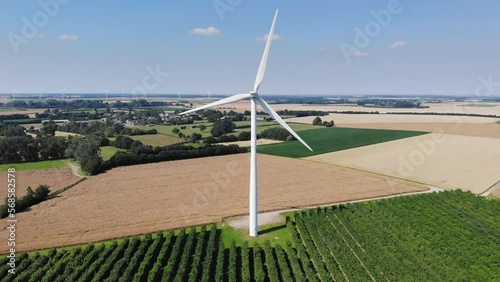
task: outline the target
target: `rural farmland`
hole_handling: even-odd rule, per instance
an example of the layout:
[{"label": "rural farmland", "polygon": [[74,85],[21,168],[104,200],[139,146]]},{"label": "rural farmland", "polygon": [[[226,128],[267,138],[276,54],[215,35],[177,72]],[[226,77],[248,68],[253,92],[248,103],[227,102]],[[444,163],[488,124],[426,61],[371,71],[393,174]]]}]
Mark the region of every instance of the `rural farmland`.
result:
[{"label": "rural farmland", "polygon": [[[247,241],[238,246],[234,238],[228,246],[223,243],[227,236],[216,224],[196,228],[181,229],[177,232],[160,232],[139,237],[129,237],[119,241],[86,245],[67,250],[53,250],[49,252],[20,255],[20,276],[27,281],[52,281],[64,276],[70,281],[98,281],[102,280],[121,281],[211,281],[223,280],[225,276],[230,281],[375,281],[416,280],[423,281],[454,280],[458,277],[466,280],[493,281],[498,277],[499,241],[488,239],[498,236],[499,228],[494,220],[499,208],[498,202],[493,202],[464,192],[443,192],[323,208],[290,213],[290,220],[278,227],[288,240],[285,246],[274,245],[267,241],[254,242],[250,248]],[[6,258],[2,258],[2,272],[6,269]],[[15,281],[12,275],[2,281]],[[465,219],[456,213],[461,209]],[[476,225],[482,225],[482,230],[477,229]],[[483,209],[474,209],[479,204]]]},{"label": "rural farmland", "polygon": [[[249,169],[248,154],[235,155],[122,167],[91,178],[77,185],[55,198],[33,207],[30,212],[18,214],[18,220],[24,222],[24,228],[18,231],[20,250],[25,251],[85,243],[170,229],[221,221],[225,217],[246,214],[248,210],[248,186],[247,182]],[[427,190],[429,187],[401,180],[394,180],[384,176],[307,161],[273,156],[260,155],[260,190],[261,194],[260,211],[280,210],[295,207],[303,207],[417,191]],[[0,236],[6,236],[6,229],[0,231]],[[6,252],[5,246],[0,246],[0,253]]]},{"label": "rural farmland", "polygon": [[331,153],[313,156],[306,159],[317,162],[335,164],[384,174],[399,178],[403,178],[444,188],[453,189],[460,189],[478,194],[485,191],[500,179],[500,151],[500,139],[433,133],[428,135],[424,135],[378,144]]},{"label": "rural farmland", "polygon": [[6,36],[0,43],[0,234],[0,282],[432,282],[500,282],[500,60],[499,51],[500,1],[318,1],[248,1],[226,0],[200,1],[84,1],[1,1],[0,33]]}]

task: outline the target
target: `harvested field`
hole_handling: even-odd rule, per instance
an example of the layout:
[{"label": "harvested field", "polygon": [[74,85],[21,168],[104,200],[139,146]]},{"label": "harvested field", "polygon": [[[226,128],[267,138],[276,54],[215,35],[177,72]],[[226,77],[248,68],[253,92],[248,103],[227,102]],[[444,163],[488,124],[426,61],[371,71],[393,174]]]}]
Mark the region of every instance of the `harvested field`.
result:
[{"label": "harvested field", "polygon": [[305,159],[325,163],[338,164],[343,166],[352,167],[416,181],[433,185],[443,188],[468,190],[478,194],[486,190],[500,179],[500,139],[434,133],[425,135],[377,144],[343,151],[313,156]]},{"label": "harvested field", "polygon": [[[220,221],[226,217],[248,213],[248,190],[249,154],[234,155],[149,164],[117,168],[88,180],[63,193],[57,198],[44,202],[17,216],[20,227],[17,231],[17,246],[19,251],[23,251],[90,242],[169,229]],[[427,190],[425,186],[401,180],[397,180],[370,173],[302,160],[263,155],[259,155],[259,207],[261,211],[267,211],[323,204],[416,191]],[[7,230],[0,230],[0,237],[7,238]],[[0,247],[1,254],[6,251],[7,246],[3,243]]]},{"label": "harvested field", "polygon": [[[272,104],[271,106],[277,111],[286,109],[291,110],[310,110],[333,111],[377,111],[381,113],[392,112],[426,112],[449,113],[471,113],[487,115],[500,115],[500,103],[488,103],[489,107],[471,107],[471,102],[445,102],[447,103],[431,104],[425,104],[430,108],[387,108],[365,107],[354,105],[345,105],[323,104],[319,105],[303,104]],[[248,101],[238,101],[227,106],[235,111],[242,112],[249,109]],[[261,109],[259,106],[259,112]]]},{"label": "harvested field", "polygon": [[474,123],[476,124],[466,123],[399,123],[395,122],[393,123],[369,123],[349,124],[339,125],[338,127],[358,128],[377,129],[382,129],[420,131],[443,133],[452,134],[471,136],[481,137],[500,138],[500,127],[496,124],[482,124]]},{"label": "harvested field", "polygon": [[[16,191],[17,197],[25,196],[27,187],[30,186],[34,190],[40,185],[44,184],[49,185],[52,192],[53,192],[66,187],[78,181],[81,178],[74,176],[70,168],[66,168],[62,169],[47,169],[33,170],[17,171],[15,172],[16,186]],[[7,183],[7,172],[0,172],[0,183]],[[3,200],[7,195],[7,189],[0,189],[0,198]]]},{"label": "harvested field", "polygon": [[[337,126],[342,125],[348,126],[352,124],[383,123],[449,123],[453,124],[464,123],[477,123],[490,124],[499,120],[495,118],[459,116],[449,116],[427,115],[411,115],[377,114],[332,114],[320,117],[324,121],[328,121],[333,120]],[[291,122],[311,124],[315,116],[293,118],[287,119],[287,122]]]}]

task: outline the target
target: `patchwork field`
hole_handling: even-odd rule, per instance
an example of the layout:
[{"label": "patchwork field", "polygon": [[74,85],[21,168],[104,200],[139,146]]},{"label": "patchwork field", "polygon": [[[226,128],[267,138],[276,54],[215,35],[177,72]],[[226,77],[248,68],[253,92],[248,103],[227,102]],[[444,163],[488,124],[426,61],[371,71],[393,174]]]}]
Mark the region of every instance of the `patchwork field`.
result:
[{"label": "patchwork field", "polygon": [[[52,192],[56,191],[77,182],[80,178],[73,175],[73,174],[70,168],[66,168],[62,169],[47,169],[35,170],[17,171],[15,172],[16,186],[16,193],[17,197],[25,196],[27,187],[30,186],[34,191],[39,185],[44,184],[49,185]],[[7,172],[0,172],[0,183],[7,183]],[[0,189],[0,199],[4,199],[7,195],[7,188],[3,189]]]},{"label": "patchwork field", "polygon": [[[132,237],[73,248],[52,250],[29,255],[25,253],[17,255],[18,266],[16,275],[4,275],[3,281],[193,281],[422,281],[496,281],[499,275],[500,243],[497,239],[500,229],[497,220],[500,203],[459,191],[403,197],[286,213],[290,220],[277,226],[267,226],[258,237],[247,241],[239,232],[216,224]],[[2,256],[0,260],[0,273],[6,273],[8,257]]]},{"label": "patchwork field", "polygon": [[[169,229],[221,221],[225,217],[240,215],[248,213],[248,190],[249,154],[236,155],[177,161],[117,168],[83,182],[63,193],[57,198],[49,200],[33,207],[30,211],[18,214],[17,218],[21,227],[17,230],[17,243],[21,251],[84,243]],[[303,160],[263,155],[259,155],[259,211],[267,211],[332,203],[416,191],[427,190],[426,186],[360,171]],[[1,229],[0,237],[7,238],[7,229]],[[7,245],[0,245],[0,253],[6,252]]]},{"label": "patchwork field", "polygon": [[500,139],[431,133],[433,134],[419,136],[332,153],[319,155],[305,158],[309,160],[324,163],[336,164],[384,174],[400,178],[410,179],[424,183],[435,185],[441,188],[469,190],[474,193],[481,193],[500,180]]},{"label": "patchwork field", "polygon": [[299,132],[300,137],[315,151],[310,151],[306,148],[298,141],[287,142],[276,144],[267,145],[259,147],[259,153],[262,153],[288,157],[299,158],[343,150],[363,146],[425,134],[425,132],[386,130],[360,129],[342,128],[329,128],[321,127],[317,129],[307,130]]},{"label": "patchwork field", "polygon": [[22,114],[26,114],[29,115],[30,118],[34,118],[36,113],[42,113],[47,109],[22,109],[6,108],[1,111],[0,110],[0,115]]},{"label": "patchwork field", "polygon": [[[468,102],[443,102],[445,103],[426,104],[429,108],[412,109],[398,108],[387,108],[365,107],[354,105],[344,105],[322,104],[318,105],[306,104],[270,104],[276,111],[288,109],[289,110],[311,110],[334,111],[379,111],[380,113],[393,112],[427,112],[450,113],[472,113],[488,115],[497,114],[495,115],[500,115],[500,103],[487,103],[487,107],[480,107],[469,106],[472,104]],[[235,111],[242,112],[249,109],[248,101],[238,101],[227,106]],[[264,99],[271,103],[264,95]],[[261,111],[260,105],[257,110]],[[483,106],[485,103],[481,103]]]},{"label": "patchwork field", "polygon": [[364,123],[340,125],[338,127],[358,128],[377,129],[400,130],[410,130],[441,133],[455,134],[460,135],[496,138],[500,138],[500,129],[497,124],[461,123],[396,123]]},{"label": "patchwork field", "polygon": [[[336,125],[343,125],[375,123],[379,124],[380,123],[449,123],[453,124],[462,123],[493,123],[499,120],[495,118],[461,116],[449,116],[427,115],[412,115],[378,114],[329,114],[331,115],[321,117],[323,121],[328,121],[333,120]],[[291,118],[286,121],[291,122],[311,124],[315,116],[309,116],[307,117]]]}]

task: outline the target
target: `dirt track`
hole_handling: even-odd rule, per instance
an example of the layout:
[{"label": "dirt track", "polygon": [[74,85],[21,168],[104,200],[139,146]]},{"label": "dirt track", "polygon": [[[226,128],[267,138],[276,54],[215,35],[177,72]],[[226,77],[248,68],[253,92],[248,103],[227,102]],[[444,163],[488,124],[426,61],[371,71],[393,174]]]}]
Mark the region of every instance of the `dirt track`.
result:
[{"label": "dirt track", "polygon": [[[17,197],[25,196],[28,185],[34,190],[40,185],[44,184],[49,185],[52,192],[53,192],[66,187],[78,181],[80,178],[73,175],[71,169],[66,168],[64,169],[47,169],[37,170],[19,171],[15,172],[16,186],[16,191]],[[2,189],[0,189],[0,197],[3,205],[3,200],[7,195],[7,172],[0,172],[0,181]]]},{"label": "dirt track", "polygon": [[[248,210],[248,187],[249,153],[229,156],[214,157],[117,168],[109,172],[92,178],[61,194],[61,197],[44,202],[32,208],[32,211],[18,214],[17,244],[18,250],[23,251],[90,242],[156,231],[220,221],[225,217],[246,214]],[[259,211],[267,211],[322,204],[424,190],[428,187],[409,182],[396,180],[378,175],[308,161],[263,155],[259,155]],[[8,232],[4,228],[0,233],[0,238],[6,238]],[[3,254],[6,250],[6,244],[1,244],[0,250]]]}]

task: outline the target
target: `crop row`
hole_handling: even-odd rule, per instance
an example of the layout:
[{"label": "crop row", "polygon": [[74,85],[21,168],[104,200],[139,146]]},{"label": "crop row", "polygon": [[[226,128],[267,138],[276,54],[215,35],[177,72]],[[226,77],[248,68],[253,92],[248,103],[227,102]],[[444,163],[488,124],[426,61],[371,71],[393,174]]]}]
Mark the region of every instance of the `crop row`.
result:
[{"label": "crop row", "polygon": [[215,225],[147,235],[63,250],[52,249],[45,254],[38,253],[17,255],[16,275],[8,274],[7,257],[0,258],[0,282],[21,281],[115,281],[153,282],[158,281],[423,281],[494,281],[499,277],[500,245],[500,225],[498,219],[500,212],[500,202],[457,191],[405,197],[308,210],[296,212],[286,225],[290,238],[285,247],[260,240],[251,246],[246,241],[239,247],[234,240],[227,248],[221,237],[221,232]]}]

